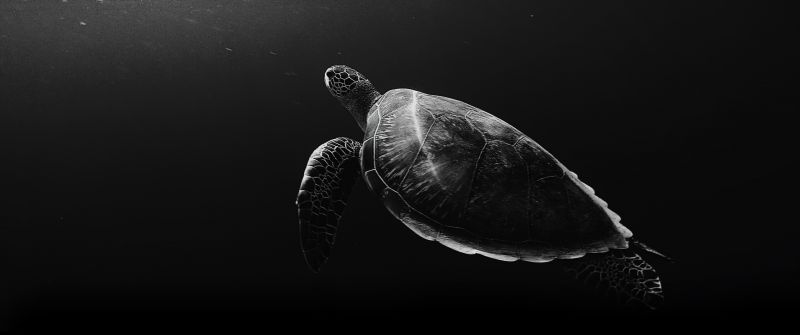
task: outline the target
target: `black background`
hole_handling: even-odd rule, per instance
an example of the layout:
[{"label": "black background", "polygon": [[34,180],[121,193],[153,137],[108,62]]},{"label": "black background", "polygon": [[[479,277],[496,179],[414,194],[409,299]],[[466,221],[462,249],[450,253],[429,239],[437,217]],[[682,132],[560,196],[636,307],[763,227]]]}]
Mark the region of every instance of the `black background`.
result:
[{"label": "black background", "polygon": [[[123,329],[134,327],[251,327],[267,330],[277,325],[350,327],[377,320],[382,330],[426,321],[445,328],[454,325],[522,325],[534,332],[549,324],[613,329],[640,319],[662,327],[684,319],[718,323],[790,312],[797,297],[798,254],[794,245],[797,220],[781,215],[794,201],[784,158],[794,153],[781,147],[791,137],[779,115],[796,113],[795,69],[788,9],[725,1],[401,1],[13,1],[0,1],[0,215],[8,265],[1,271],[7,289],[7,324],[18,330],[48,327]],[[367,75],[380,90],[403,87],[463,100],[501,117],[538,141],[598,192],[639,238],[679,260],[673,264],[653,261],[663,277],[667,304],[654,314],[629,311],[570,280],[557,264],[506,263],[459,253],[419,238],[392,217],[361,183],[355,188],[331,258],[319,275],[309,272],[300,252],[294,199],[308,155],[318,144],[337,136],[361,137],[358,126],[325,90],[322,71],[332,64],[347,64]]]}]

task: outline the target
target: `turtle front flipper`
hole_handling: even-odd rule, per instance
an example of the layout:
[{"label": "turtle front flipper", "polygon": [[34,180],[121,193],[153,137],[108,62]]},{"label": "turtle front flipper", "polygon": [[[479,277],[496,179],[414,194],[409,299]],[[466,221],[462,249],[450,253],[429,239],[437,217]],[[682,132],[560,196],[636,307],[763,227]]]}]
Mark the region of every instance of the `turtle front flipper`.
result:
[{"label": "turtle front flipper", "polygon": [[639,303],[650,309],[657,309],[663,302],[663,293],[661,281],[654,268],[649,264],[637,253],[629,249],[616,249],[600,254],[588,254],[581,258],[569,261],[566,265],[567,271],[574,273],[578,279],[590,285],[595,285],[599,288],[607,287],[611,294],[616,294],[625,304],[634,303]]},{"label": "turtle front flipper", "polygon": [[330,255],[330,251],[334,243],[338,224],[353,184],[360,171],[359,154],[361,143],[345,137],[340,137],[328,141],[317,148],[310,156],[300,187],[296,202],[298,209],[302,250],[306,261],[313,271],[317,272]]}]

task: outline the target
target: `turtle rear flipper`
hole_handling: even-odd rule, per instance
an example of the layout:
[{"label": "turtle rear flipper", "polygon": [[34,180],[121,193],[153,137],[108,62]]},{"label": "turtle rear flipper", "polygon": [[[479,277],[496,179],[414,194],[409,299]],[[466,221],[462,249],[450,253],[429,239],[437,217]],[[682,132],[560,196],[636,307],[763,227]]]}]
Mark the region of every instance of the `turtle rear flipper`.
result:
[{"label": "turtle rear flipper", "polygon": [[296,203],[298,208],[298,212],[302,250],[307,263],[314,272],[318,272],[320,268],[330,255],[330,250],[334,243],[339,221],[353,184],[360,170],[359,161],[359,154],[361,143],[345,137],[340,137],[328,141],[317,148],[310,157],[301,183]]},{"label": "turtle rear flipper", "polygon": [[663,302],[663,293],[661,281],[654,268],[649,264],[637,253],[629,249],[614,249],[602,254],[588,254],[581,258],[569,261],[567,271],[575,273],[577,279],[600,288],[604,287],[613,294],[617,295],[625,304],[634,303],[640,303],[651,309],[657,309]]}]

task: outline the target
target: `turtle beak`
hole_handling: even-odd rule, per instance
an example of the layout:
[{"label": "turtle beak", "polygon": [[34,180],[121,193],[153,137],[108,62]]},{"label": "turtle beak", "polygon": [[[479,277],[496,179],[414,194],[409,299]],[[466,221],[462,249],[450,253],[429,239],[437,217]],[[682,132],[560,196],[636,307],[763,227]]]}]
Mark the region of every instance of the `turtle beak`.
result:
[{"label": "turtle beak", "polygon": [[330,84],[330,77],[334,76],[333,75],[333,67],[330,67],[325,71],[324,80],[326,88],[330,89],[329,82]]}]

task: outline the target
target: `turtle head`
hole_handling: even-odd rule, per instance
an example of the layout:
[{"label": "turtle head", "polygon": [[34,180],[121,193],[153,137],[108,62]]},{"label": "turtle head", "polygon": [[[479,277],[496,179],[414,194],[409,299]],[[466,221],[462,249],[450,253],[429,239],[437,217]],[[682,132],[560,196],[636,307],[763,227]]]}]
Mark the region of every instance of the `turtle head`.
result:
[{"label": "turtle head", "polygon": [[325,72],[324,78],[325,84],[329,91],[353,116],[361,129],[365,131],[367,115],[372,106],[379,98],[381,94],[377,91],[369,80],[363,75],[357,71],[345,65],[336,65],[328,68]]}]

